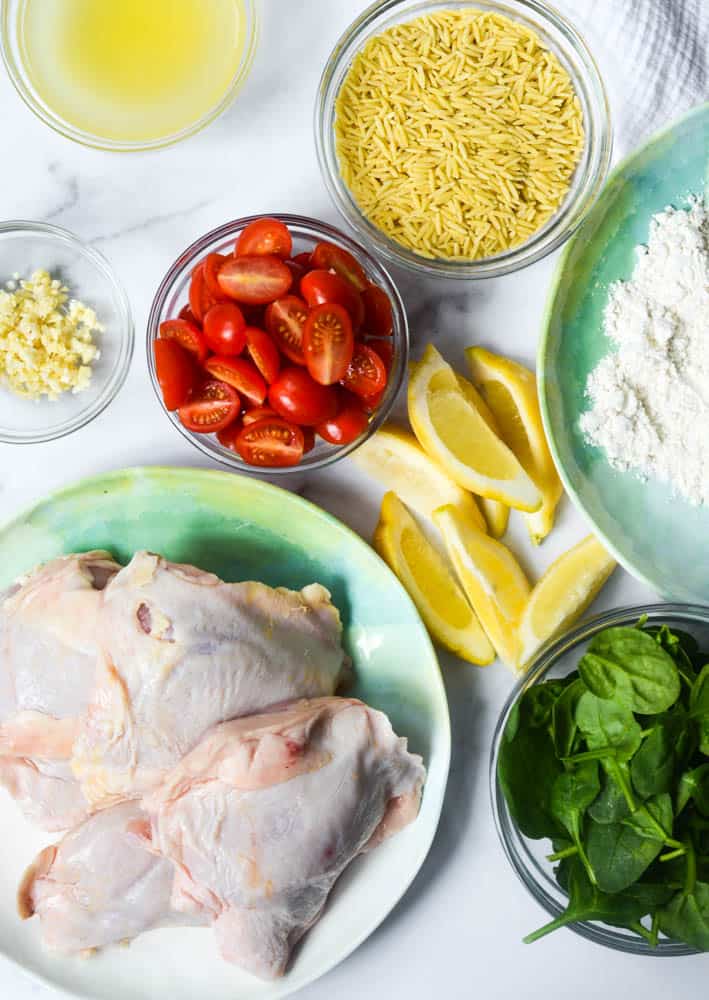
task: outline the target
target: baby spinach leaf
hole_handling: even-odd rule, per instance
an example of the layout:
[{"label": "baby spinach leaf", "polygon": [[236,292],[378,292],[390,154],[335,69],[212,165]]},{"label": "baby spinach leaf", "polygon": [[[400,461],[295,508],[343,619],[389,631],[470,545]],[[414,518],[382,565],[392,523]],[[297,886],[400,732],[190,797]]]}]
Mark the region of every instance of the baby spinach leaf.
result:
[{"label": "baby spinach leaf", "polygon": [[611,749],[616,760],[629,760],[637,751],[642,741],[641,730],[630,709],[626,705],[602,699],[587,691],[579,699],[576,711],[576,721],[585,738],[590,750],[600,750]]},{"label": "baby spinach leaf", "polygon": [[709,951],[709,883],[696,881],[691,892],[678,892],[671,901],[659,910],[659,927],[667,936],[684,942],[703,951]]},{"label": "baby spinach leaf", "polygon": [[697,723],[699,730],[699,743],[701,752],[709,757],[709,664],[703,667],[692,688],[690,699],[690,715]]},{"label": "baby spinach leaf", "polygon": [[571,859],[566,867],[565,876],[568,885],[569,901],[567,908],[561,916],[524,938],[524,943],[531,943],[562,927],[575,922],[596,920],[616,926],[629,926],[638,921],[645,913],[644,902],[620,895],[612,895],[604,893],[591,883],[582,864],[576,859]]},{"label": "baby spinach leaf", "polygon": [[621,822],[636,832],[639,836],[652,840],[660,839],[665,843],[672,839],[673,813],[672,801],[670,795],[665,792],[649,799]]},{"label": "baby spinach leaf", "polygon": [[690,684],[696,677],[696,665],[701,659],[698,642],[690,634],[680,630],[671,630],[666,624],[658,627],[647,627],[644,631],[653,636],[656,642],[672,656],[680,672]]},{"label": "baby spinach leaf", "polygon": [[579,673],[591,691],[602,698],[614,698],[624,701],[633,711],[646,715],[653,715],[667,710],[677,701],[680,691],[679,673],[671,655],[646,632],[633,628],[619,626],[603,630],[593,639],[579,665]]},{"label": "baby spinach leaf", "polygon": [[566,687],[555,701],[552,711],[552,728],[554,745],[557,756],[561,758],[568,756],[573,753],[578,732],[575,715],[577,702],[585,690],[583,682],[578,678]]},{"label": "baby spinach leaf", "polygon": [[658,793],[669,791],[672,785],[675,771],[675,752],[680,732],[686,722],[678,715],[668,713],[658,718],[630,763],[633,786],[641,798],[647,798]]},{"label": "baby spinach leaf", "polygon": [[591,819],[587,826],[586,847],[588,858],[595,874],[599,888],[605,892],[617,894],[638,880],[663,849],[664,838],[655,840],[640,834],[624,823],[599,824]]},{"label": "baby spinach leaf", "polygon": [[643,916],[653,912],[670,901],[676,892],[674,888],[668,886],[662,882],[638,881],[629,886],[620,894],[623,898],[635,901],[643,910]]},{"label": "baby spinach leaf", "polygon": [[588,813],[597,823],[608,823],[619,822],[631,813],[625,796],[622,790],[610,774],[606,773],[600,794],[589,808]]},{"label": "baby spinach leaf", "polygon": [[553,838],[563,832],[553,815],[551,807],[552,788],[557,777],[563,773],[563,766],[556,756],[549,726],[553,704],[559,694],[545,691],[546,684],[532,686],[524,693],[509,720],[502,741],[498,766],[498,776],[510,813],[523,834],[534,839]]},{"label": "baby spinach leaf", "polygon": [[583,814],[599,793],[600,787],[597,761],[586,761],[575,766],[557,777],[552,788],[551,805],[552,813],[562,826],[567,830],[591,881],[596,880],[588,861],[582,841]]},{"label": "baby spinach leaf", "polygon": [[677,813],[681,813],[690,800],[694,800],[697,809],[704,817],[709,817],[709,762],[683,774],[680,780],[677,793]]}]

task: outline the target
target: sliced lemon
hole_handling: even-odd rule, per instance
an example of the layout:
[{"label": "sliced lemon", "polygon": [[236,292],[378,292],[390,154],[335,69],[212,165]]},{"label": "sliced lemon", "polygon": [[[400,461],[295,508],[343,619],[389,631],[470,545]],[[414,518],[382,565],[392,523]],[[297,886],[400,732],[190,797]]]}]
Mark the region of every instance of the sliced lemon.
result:
[{"label": "sliced lemon", "polygon": [[465,350],[474,383],[494,416],[498,432],[543,495],[543,506],[527,518],[527,526],[532,539],[536,545],[547,535],[553,526],[555,510],[563,491],[562,485],[552,459],[543,429],[534,373],[515,362],[479,347],[472,347]]},{"label": "sliced lemon", "polygon": [[581,615],[592,602],[617,565],[615,561],[592,534],[560,556],[548,569],[534,587],[520,622],[519,633],[521,648],[518,664],[520,670],[526,668],[544,643],[561,633]]},{"label": "sliced lemon", "polygon": [[482,530],[486,530],[486,525],[474,497],[450,478],[437,463],[426,454],[413,434],[392,424],[387,424],[353,454],[352,461],[389,490],[393,490],[408,506],[424,517],[431,519],[434,510],[442,505],[454,505],[463,516]]},{"label": "sliced lemon", "polygon": [[532,588],[522,569],[512,553],[505,545],[469,526],[452,506],[440,508],[434,515],[434,521],[440,530],[462,586],[498,656],[505,664],[514,669],[520,654],[518,626]]},{"label": "sliced lemon", "polygon": [[[480,497],[479,505],[486,522],[487,529],[491,536],[498,539],[503,537],[507,530],[509,518],[510,510],[508,506],[498,501]],[[524,515],[533,518],[536,514]]]},{"label": "sliced lemon", "polygon": [[476,392],[471,385],[474,396],[463,391],[454,372],[433,346],[429,344],[421,362],[411,367],[408,395],[409,417],[416,436],[423,447],[459,485],[477,494],[526,511],[538,510],[542,502],[541,494],[512,452],[489,427],[475,402]]},{"label": "sliced lemon", "polygon": [[405,506],[393,492],[388,492],[383,499],[380,518],[373,540],[374,547],[398,577],[411,597],[432,637],[442,645],[467,661],[480,665],[494,661],[495,653],[474,612],[442,557],[426,538]]}]

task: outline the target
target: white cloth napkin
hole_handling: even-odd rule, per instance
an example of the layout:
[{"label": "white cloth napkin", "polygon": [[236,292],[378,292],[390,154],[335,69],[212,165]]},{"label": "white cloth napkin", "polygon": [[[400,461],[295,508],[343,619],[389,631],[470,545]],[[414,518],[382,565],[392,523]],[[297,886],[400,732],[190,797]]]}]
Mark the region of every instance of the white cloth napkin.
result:
[{"label": "white cloth napkin", "polygon": [[599,65],[609,92],[615,135],[615,158],[624,155],[654,132],[691,107],[709,100],[709,0],[558,0],[558,5],[570,18],[585,38]]}]

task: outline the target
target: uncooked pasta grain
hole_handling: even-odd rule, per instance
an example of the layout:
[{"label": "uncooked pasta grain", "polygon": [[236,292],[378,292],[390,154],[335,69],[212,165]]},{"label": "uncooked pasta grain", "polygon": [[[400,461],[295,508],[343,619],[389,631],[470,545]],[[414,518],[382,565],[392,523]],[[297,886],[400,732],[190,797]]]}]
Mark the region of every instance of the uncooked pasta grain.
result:
[{"label": "uncooked pasta grain", "polygon": [[531,28],[502,16],[473,9],[445,10],[396,25],[370,39],[354,59],[338,94],[335,122],[337,153],[343,180],[363,214],[391,239],[424,257],[473,260],[498,254],[522,243],[543,226],[559,208],[569,188],[584,142],[582,110],[568,73]]}]

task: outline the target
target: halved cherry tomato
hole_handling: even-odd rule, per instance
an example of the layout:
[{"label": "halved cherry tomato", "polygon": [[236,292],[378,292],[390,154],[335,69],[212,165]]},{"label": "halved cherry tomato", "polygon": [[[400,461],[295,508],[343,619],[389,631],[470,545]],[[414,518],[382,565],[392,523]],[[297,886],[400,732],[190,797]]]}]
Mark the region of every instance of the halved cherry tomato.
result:
[{"label": "halved cherry tomato", "polygon": [[196,357],[199,363],[203,363],[208,354],[208,348],[204,337],[199,327],[188,320],[182,319],[168,320],[160,324],[159,335],[161,339],[174,340]]},{"label": "halved cherry tomato", "polygon": [[329,242],[320,242],[315,247],[311,255],[311,268],[333,271],[342,278],[350,283],[359,293],[367,287],[368,281],[365,271],[356,259],[347,251]]},{"label": "halved cherry tomato", "polygon": [[362,403],[365,410],[368,414],[374,413],[379,407],[385,394],[386,389],[382,389],[381,391],[370,396],[362,397]]},{"label": "halved cherry tomato", "polygon": [[344,378],[353,355],[354,347],[354,338],[350,317],[344,307],[333,303],[317,306],[311,310],[304,327],[303,336],[303,352],[309,372],[315,381],[323,385],[331,385]]},{"label": "halved cherry tomato", "polygon": [[300,288],[307,305],[312,308],[322,304],[338,304],[344,307],[350,315],[355,331],[361,326],[364,319],[364,305],[360,294],[346,281],[338,275],[325,270],[320,269],[310,271],[301,279]]},{"label": "halved cherry tomato", "polygon": [[268,467],[279,467],[296,465],[302,457],[304,445],[303,434],[300,428],[289,422],[278,417],[270,417],[250,424],[242,429],[235,442],[236,449],[244,461],[252,465]]},{"label": "halved cherry tomato", "polygon": [[360,401],[355,397],[350,396],[340,408],[335,417],[317,426],[317,433],[325,440],[332,444],[339,445],[348,444],[360,436],[368,425],[368,417]]},{"label": "halved cherry tomato", "polygon": [[384,363],[379,355],[369,346],[359,343],[355,347],[353,356],[345,376],[342,381],[343,386],[362,398],[374,397],[385,388],[387,381],[387,373]]},{"label": "halved cherry tomato", "polygon": [[254,405],[261,405],[266,397],[267,387],[265,380],[252,362],[243,358],[225,357],[216,355],[209,358],[205,365],[206,371],[214,378],[233,386],[244,398]]},{"label": "halved cherry tomato", "polygon": [[242,428],[242,423],[237,419],[224,428],[218,431],[216,435],[220,444],[233,451],[236,451],[235,443],[236,439]]},{"label": "halved cherry tomato", "polygon": [[376,285],[370,284],[362,293],[362,299],[365,309],[365,321],[366,331],[371,335],[381,337],[391,336],[393,332],[393,318],[391,302],[387,294]]},{"label": "halved cherry tomato", "polygon": [[293,262],[300,265],[305,271],[312,269],[311,256],[310,252],[306,251],[297,254],[292,258]]},{"label": "halved cherry tomato", "polygon": [[229,259],[221,268],[218,274],[218,282],[223,292],[231,298],[239,302],[252,305],[262,305],[270,303],[285,295],[292,285],[292,275],[286,264],[276,256],[256,256],[252,255]]},{"label": "halved cherry tomato", "polygon": [[178,411],[179,418],[185,428],[196,433],[210,433],[222,430],[231,424],[239,415],[241,404],[236,390],[231,386],[220,381],[212,380],[206,382]]},{"label": "halved cherry tomato", "polygon": [[170,411],[178,409],[186,402],[197,381],[198,372],[192,355],[176,339],[159,339],[154,342],[154,352],[157,376],[165,406]]},{"label": "halved cherry tomato", "polygon": [[178,319],[184,320],[191,323],[195,325],[199,325],[189,305],[185,305],[178,314]]},{"label": "halved cherry tomato", "polygon": [[308,316],[308,309],[304,301],[295,295],[288,295],[267,306],[265,317],[266,328],[274,339],[278,347],[290,360],[297,364],[305,365],[302,342],[304,326]]},{"label": "halved cherry tomato", "polygon": [[[203,261],[193,270],[189,293],[189,305],[194,316],[198,323],[202,323],[206,313],[217,301],[207,287],[205,276],[205,262]],[[223,300],[225,296],[223,294],[219,297]]]},{"label": "halved cherry tomato", "polygon": [[303,435],[304,442],[303,455],[309,452],[315,447],[315,430],[311,427],[304,427],[300,428]]},{"label": "halved cherry tomato", "polygon": [[269,405],[281,416],[298,424],[309,426],[317,426],[334,416],[338,408],[338,399],[336,390],[330,386],[323,386],[316,382],[305,369],[297,367],[289,367],[282,370],[277,380],[271,385],[268,395]]},{"label": "halved cherry tomato", "polygon": [[205,341],[209,348],[216,353],[231,356],[240,354],[246,344],[246,337],[245,333],[246,325],[242,312],[235,303],[217,303],[210,308],[205,315],[203,328]]},{"label": "halved cherry tomato", "polygon": [[366,345],[377,353],[384,363],[387,373],[389,373],[392,365],[394,350],[393,345],[391,340],[368,340]]},{"label": "halved cherry tomato", "polygon": [[225,296],[218,283],[217,276],[221,266],[230,258],[226,255],[215,253],[211,253],[204,259],[204,277],[206,288],[215,300],[220,301],[224,300]]},{"label": "halved cherry tomato", "polygon": [[264,419],[278,416],[273,409],[267,406],[258,406],[247,410],[243,415],[242,420],[243,426],[247,426],[250,424],[258,421]]},{"label": "halved cherry tomato", "polygon": [[265,256],[272,255],[284,259],[290,257],[292,250],[292,239],[289,231],[283,223],[276,219],[265,217],[249,223],[240,234],[236,242],[235,253],[236,257],[253,256]]},{"label": "halved cherry tomato", "polygon": [[280,357],[278,349],[270,336],[264,331],[256,327],[248,326],[245,331],[248,353],[259,371],[267,383],[271,384],[277,377],[280,367]]}]

